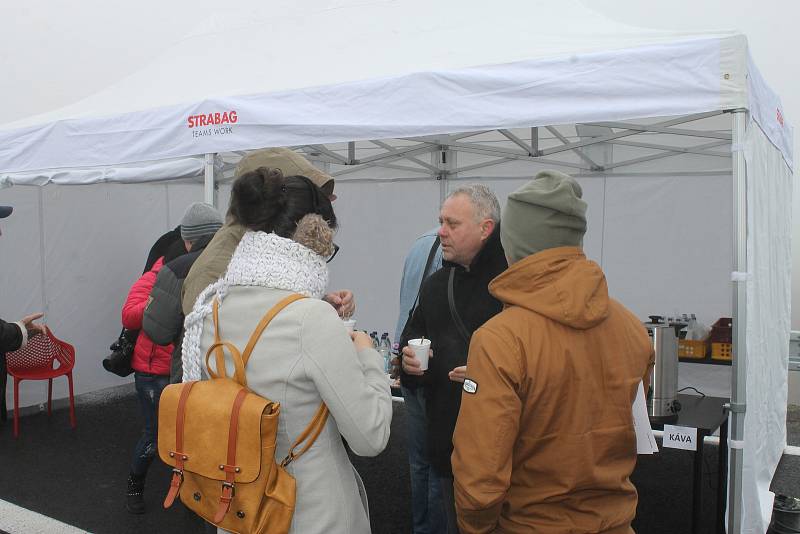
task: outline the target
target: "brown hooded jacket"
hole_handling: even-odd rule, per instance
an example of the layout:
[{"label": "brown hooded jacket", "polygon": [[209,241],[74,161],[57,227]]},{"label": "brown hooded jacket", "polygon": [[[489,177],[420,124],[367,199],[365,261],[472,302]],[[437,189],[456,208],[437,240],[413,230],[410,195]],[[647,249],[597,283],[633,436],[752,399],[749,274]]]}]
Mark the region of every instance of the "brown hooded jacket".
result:
[{"label": "brown hooded jacket", "polygon": [[637,493],[629,478],[636,464],[636,444],[631,410],[639,382],[645,380],[654,354],[643,324],[621,304],[609,298],[605,277],[598,264],[586,259],[580,248],[562,247],[542,251],[517,262],[490,283],[490,293],[504,303],[504,310],[481,327],[472,337],[467,364],[467,375],[455,434],[452,461],[459,526],[462,533],[631,533],[630,524],[636,513]]}]

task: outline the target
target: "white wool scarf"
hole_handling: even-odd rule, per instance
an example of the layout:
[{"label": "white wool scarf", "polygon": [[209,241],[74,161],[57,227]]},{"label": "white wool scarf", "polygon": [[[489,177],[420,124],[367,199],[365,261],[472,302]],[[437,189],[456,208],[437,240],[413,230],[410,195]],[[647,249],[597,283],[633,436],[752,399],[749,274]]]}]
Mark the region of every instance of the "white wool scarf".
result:
[{"label": "white wool scarf", "polygon": [[291,291],[313,298],[322,298],[328,283],[328,271],[325,259],[308,248],[290,239],[281,237],[273,233],[247,231],[234,252],[225,275],[202,292],[195,303],[192,311],[185,319],[185,332],[182,346],[183,382],[200,380],[202,365],[200,350],[200,342],[205,317],[211,314],[213,301],[216,297],[221,305],[230,286],[257,286]]}]

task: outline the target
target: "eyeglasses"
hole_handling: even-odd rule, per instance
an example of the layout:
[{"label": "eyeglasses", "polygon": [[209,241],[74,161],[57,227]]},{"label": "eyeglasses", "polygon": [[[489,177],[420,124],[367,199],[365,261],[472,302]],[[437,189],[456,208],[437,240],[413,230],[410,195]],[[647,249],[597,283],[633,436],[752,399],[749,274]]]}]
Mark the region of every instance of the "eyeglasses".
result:
[{"label": "eyeglasses", "polygon": [[333,251],[326,259],[326,263],[330,263],[334,258],[338,252],[340,248],[337,244],[333,243]]}]

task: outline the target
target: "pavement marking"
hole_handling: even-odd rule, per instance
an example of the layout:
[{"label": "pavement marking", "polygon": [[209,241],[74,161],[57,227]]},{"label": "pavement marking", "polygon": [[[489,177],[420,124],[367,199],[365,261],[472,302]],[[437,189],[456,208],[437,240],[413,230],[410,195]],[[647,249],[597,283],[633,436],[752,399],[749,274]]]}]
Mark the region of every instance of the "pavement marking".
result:
[{"label": "pavement marking", "polygon": [[13,534],[89,534],[88,532],[35,512],[26,509],[0,499],[0,533]]},{"label": "pavement marking", "polygon": [[800,456],[800,447],[796,446],[787,445],[784,450],[784,454],[794,456]]}]

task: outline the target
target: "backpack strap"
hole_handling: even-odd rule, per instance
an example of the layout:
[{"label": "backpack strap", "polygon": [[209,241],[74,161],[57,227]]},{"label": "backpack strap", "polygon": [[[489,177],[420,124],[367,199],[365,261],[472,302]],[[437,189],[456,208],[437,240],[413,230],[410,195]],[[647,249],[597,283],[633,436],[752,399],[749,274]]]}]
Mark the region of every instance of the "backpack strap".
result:
[{"label": "backpack strap", "polygon": [[232,500],[235,494],[235,489],[234,484],[235,474],[241,470],[236,464],[236,449],[238,437],[239,419],[239,415],[241,407],[248,393],[248,389],[243,387],[239,392],[235,398],[231,414],[228,438],[227,463],[218,467],[226,473],[226,480],[222,484],[222,489],[219,503],[216,514],[214,518],[214,523],[220,523],[229,509]]},{"label": "backpack strap", "polygon": [[[241,354],[233,344],[221,340],[220,336],[219,315],[219,301],[215,298],[213,302],[214,343],[209,348],[206,354],[206,367],[209,374],[212,378],[227,378],[224,355],[224,348],[228,348],[235,368],[234,380],[243,386],[247,386],[246,376],[244,370],[255,346],[271,320],[286,307],[296,301],[307,297],[299,294],[292,294],[275,304],[262,318],[252,333],[245,348]],[[210,369],[209,360],[212,353],[214,353],[216,372]]]},{"label": "backpack strap", "polygon": [[[323,401],[309,424],[292,445],[287,455],[281,463],[281,467],[285,467],[308,451],[319,435],[326,424],[329,414],[328,406]],[[306,443],[300,451],[296,453],[294,451],[304,440]]]},{"label": "backpack strap", "polygon": [[280,301],[264,315],[259,323],[254,330],[241,356],[245,367],[256,344],[260,338],[264,330],[274,317],[287,306],[296,301],[307,297],[299,294],[292,294]]},{"label": "backpack strap", "polygon": [[188,461],[189,457],[183,451],[183,434],[185,417],[186,405],[190,391],[196,382],[188,382],[183,386],[177,407],[176,426],[176,451],[169,451],[169,456],[176,459],[176,463],[173,472],[168,493],[163,504],[164,508],[169,508],[173,503],[179,492],[180,487],[183,481],[183,474],[184,462]]},{"label": "backpack strap", "polygon": [[468,347],[469,347],[471,336],[464,325],[455,305],[454,298],[454,276],[456,268],[455,267],[451,267],[448,280],[448,286],[447,293],[449,306],[452,318],[458,332]]}]

